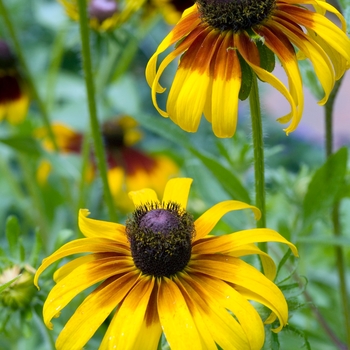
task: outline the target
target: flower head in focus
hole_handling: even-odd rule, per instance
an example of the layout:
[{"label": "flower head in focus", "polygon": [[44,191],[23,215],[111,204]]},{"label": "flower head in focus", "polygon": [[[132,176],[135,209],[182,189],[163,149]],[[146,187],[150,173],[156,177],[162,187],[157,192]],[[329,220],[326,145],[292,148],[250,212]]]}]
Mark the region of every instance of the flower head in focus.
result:
[{"label": "flower head in focus", "polygon": [[[282,123],[290,123],[285,130],[287,134],[295,130],[302,116],[304,102],[303,87],[297,59],[307,58],[311,61],[316,75],[324,91],[324,96],[319,104],[326,103],[335,81],[341,77],[350,64],[350,41],[346,34],[346,25],[343,16],[332,6],[321,0],[265,0],[261,1],[249,0],[240,1],[228,0],[198,0],[195,5],[185,11],[180,21],[161,43],[148,63],[146,70],[146,78],[152,90],[152,99],[155,106],[162,116],[168,117],[183,129],[190,132],[196,132],[202,115],[212,124],[214,134],[219,137],[231,137],[235,132],[237,122],[238,100],[249,96],[253,74],[279,91],[289,101],[291,112],[277,120]],[[156,95],[165,91],[158,81],[166,68],[177,56],[182,56],[167,99],[166,112],[158,106]],[[288,86],[284,85],[272,72],[276,55],[288,78]],[[157,57],[174,43],[176,48],[165,57],[157,69]],[[341,29],[325,16],[326,11],[335,14],[341,23]],[[316,11],[307,8],[302,5],[312,5]]]},{"label": "flower head in focus", "polygon": [[8,45],[5,41],[0,39],[0,121],[5,119],[12,124],[17,124],[23,121],[26,116],[29,104],[29,98],[27,89],[23,80],[17,68],[16,60]]},{"label": "flower head in focus", "polygon": [[[278,242],[287,244],[296,256],[296,247],[275,231],[268,229],[249,229],[221,236],[212,236],[213,229],[222,216],[231,211],[251,208],[257,219],[261,215],[257,208],[238,201],[226,201],[215,205],[195,220],[186,208],[192,178],[176,178],[168,182],[161,202],[153,190],[147,189],[129,193],[136,209],[124,225],[90,219],[88,210],[82,209],[79,214],[79,227],[86,238],[75,240],[66,244],[43,261],[35,276],[35,285],[44,270],[54,262],[72,254],[89,253],[75,259],[58,269],[54,275],[55,285],[49,294],[43,308],[44,321],[48,328],[53,328],[51,321],[80,292],[95,285],[99,284],[75,311],[61,332],[56,342],[57,349],[75,350],[83,347],[109,315],[113,315],[99,349],[156,349],[163,331],[171,350],[194,349],[217,349],[217,345],[224,349],[250,350],[260,350],[264,342],[264,329],[262,319],[249,300],[254,300],[264,305],[272,311],[271,315],[265,322],[271,322],[278,318],[280,324],[274,331],[279,332],[288,320],[287,303],[281,291],[272,281],[276,272],[275,264],[270,257],[255,246],[254,242]],[[259,254],[264,267],[265,275],[241,259],[243,255]]]},{"label": "flower head in focus", "polygon": [[[88,13],[90,21],[90,27],[98,31],[106,31],[111,30],[127,21],[142,5],[145,0],[88,0]],[[79,19],[79,12],[77,2],[77,0],[58,0],[64,7],[68,16],[77,22]]]}]

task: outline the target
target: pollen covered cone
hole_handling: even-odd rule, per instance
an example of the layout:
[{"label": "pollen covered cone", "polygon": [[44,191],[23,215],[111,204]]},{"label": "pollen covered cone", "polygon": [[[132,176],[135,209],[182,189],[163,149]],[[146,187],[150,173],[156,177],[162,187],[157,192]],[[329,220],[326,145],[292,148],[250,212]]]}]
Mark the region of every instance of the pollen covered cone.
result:
[{"label": "pollen covered cone", "polygon": [[[145,0],[88,0],[88,13],[90,21],[89,23],[91,28],[98,31],[109,31],[123,24],[141,7]],[[78,0],[58,0],[64,7],[68,16],[77,22],[79,19]]]},{"label": "pollen covered cone", "polygon": [[22,122],[26,116],[29,104],[29,98],[27,89],[23,80],[17,68],[16,60],[9,47],[6,42],[0,39],[0,121],[5,119],[12,124],[18,124]]},{"label": "pollen covered cone", "polygon": [[[196,132],[203,114],[212,125],[214,134],[218,137],[230,137],[235,133],[239,99],[244,99],[249,96],[253,74],[279,91],[286,99],[290,106],[290,112],[277,120],[282,123],[290,123],[284,130],[287,134],[295,130],[302,116],[304,102],[303,85],[297,59],[309,59],[316,75],[324,91],[324,96],[318,104],[326,103],[335,81],[341,77],[349,66],[350,58],[350,41],[346,34],[346,27],[344,18],[336,9],[322,0],[266,0],[260,1],[248,0],[244,1],[226,0],[198,0],[195,5],[184,12],[182,17],[175,27],[165,38],[149,61],[146,70],[147,81],[152,90],[152,99],[156,108],[162,116],[169,118],[187,132]],[[166,90],[158,83],[166,67],[177,57],[181,58],[167,98],[166,110],[162,110],[157,104],[157,94]],[[273,73],[275,56],[277,57],[286,74],[287,84],[282,83]],[[157,57],[175,43],[175,49],[164,57],[157,68]],[[338,16],[341,28],[334,24],[324,15],[328,12]]]},{"label": "pollen covered cone", "polygon": [[[99,349],[131,349],[156,350],[162,331],[171,349],[217,349],[217,345],[224,349],[261,349],[264,342],[264,332],[263,321],[249,300],[259,302],[271,310],[271,316],[265,321],[270,322],[278,318],[280,324],[274,331],[279,332],[288,320],[287,303],[282,293],[273,282],[276,270],[273,260],[255,246],[253,242],[277,242],[285,244],[297,255],[296,247],[274,231],[266,228],[244,230],[221,236],[212,235],[217,222],[228,212],[250,208],[258,220],[260,213],[258,209],[242,202],[232,200],[219,203],[208,210],[195,220],[186,210],[187,202],[192,179],[176,178],[168,182],[161,202],[153,190],[147,189],[129,193],[136,209],[124,225],[87,218],[89,211],[83,208],[79,213],[79,227],[86,238],[75,240],[66,244],[42,262],[35,276],[35,285],[43,271],[58,260],[73,254],[88,253],[71,261],[57,270],[54,275],[55,285],[47,297],[43,310],[44,321],[48,328],[52,328],[51,320],[77,295],[87,288],[98,285],[85,299],[73,314],[59,335],[56,344],[57,349],[77,350],[83,347],[109,315],[113,314]],[[242,260],[241,256],[259,254],[264,268],[264,274]]]}]

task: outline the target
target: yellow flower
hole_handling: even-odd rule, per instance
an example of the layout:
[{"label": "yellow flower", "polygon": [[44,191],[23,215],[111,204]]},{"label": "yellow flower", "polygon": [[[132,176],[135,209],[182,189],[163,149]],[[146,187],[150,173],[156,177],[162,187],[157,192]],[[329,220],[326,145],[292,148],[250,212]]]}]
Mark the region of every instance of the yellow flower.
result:
[{"label": "yellow flower", "polygon": [[[281,92],[290,104],[291,112],[277,120],[282,123],[290,123],[285,130],[287,134],[295,130],[302,116],[304,102],[303,87],[297,59],[307,57],[311,62],[315,72],[324,90],[324,97],[319,103],[324,104],[327,100],[336,80],[340,78],[349,66],[350,58],[350,41],[345,33],[346,27],[344,18],[335,8],[321,0],[265,0],[261,1],[249,0],[245,1],[221,0],[198,0],[194,6],[185,11],[180,21],[161,43],[148,63],[146,70],[146,78],[152,89],[152,99],[155,106],[162,116],[168,117],[183,129],[190,132],[196,132],[203,114],[212,125],[214,134],[219,137],[231,137],[235,132],[237,121],[238,99],[247,98],[251,89],[251,73]],[[169,93],[165,111],[158,106],[155,94],[164,92],[164,88],[160,86],[159,79],[170,62],[181,55],[180,62]],[[288,79],[288,88],[272,73],[275,55],[279,59]],[[157,70],[157,57],[174,43],[176,48],[165,57]],[[335,14],[339,18],[342,30],[325,17],[325,11]],[[313,5],[317,13],[301,5]]]},{"label": "yellow flower", "polygon": [[29,98],[27,89],[16,67],[16,60],[9,47],[5,41],[0,40],[0,121],[5,119],[12,124],[18,124],[22,122],[26,116],[29,104]]},{"label": "yellow flower", "polygon": [[[49,294],[43,308],[44,321],[47,327],[52,328],[51,320],[77,295],[84,290],[98,284],[96,288],[81,304],[71,317],[61,332],[56,342],[57,349],[81,349],[110,314],[114,313],[99,349],[156,349],[163,331],[171,349],[217,349],[217,345],[224,349],[240,350],[261,348],[264,342],[264,327],[260,316],[248,300],[254,300],[264,305],[273,312],[265,322],[271,322],[278,317],[280,324],[274,331],[278,332],[287,323],[288,317],[287,303],[281,291],[272,281],[276,272],[275,264],[270,257],[255,246],[254,242],[280,242],[288,245],[296,256],[297,252],[295,246],[271,229],[249,229],[221,236],[212,236],[213,229],[222,216],[231,211],[250,208],[259,219],[260,213],[258,209],[242,202],[230,200],[215,205],[194,221],[186,209],[192,178],[177,178],[169,181],[165,189],[162,201],[158,200],[156,193],[151,188],[129,193],[136,209],[125,225],[86,218],[90,212],[83,208],[79,214],[79,227],[86,238],[75,240],[66,244],[43,261],[35,276],[35,283],[38,287],[38,278],[48,266],[60,259],[73,254],[90,253],[75,259],[58,269],[54,275],[55,285]],[[241,259],[243,255],[259,254],[263,263],[265,275]]]},{"label": "yellow flower", "polygon": [[[132,15],[141,7],[145,0],[88,0],[88,13],[90,20],[90,27],[98,31],[106,31],[111,30],[127,21],[130,17]],[[77,0],[58,0],[64,7],[68,16],[77,22],[79,19],[79,12],[77,2]]]},{"label": "yellow flower", "polygon": [[[174,161],[167,156],[160,154],[151,155],[141,151],[133,146],[143,137],[137,126],[137,122],[132,118],[128,116],[124,116],[119,118],[114,118],[106,122],[102,126],[102,136],[104,140],[106,157],[108,168],[107,174],[111,192],[116,204],[121,211],[130,212],[133,208],[132,202],[127,195],[128,191],[133,191],[148,187],[154,189],[158,194],[162,193],[167,182],[170,178],[178,174],[179,170]],[[83,135],[62,124],[54,124],[52,128],[59,148],[62,153],[73,153],[80,154],[83,140]],[[38,170],[38,177],[40,182],[45,183],[51,170],[51,165],[47,162],[42,162]],[[36,133],[37,137],[44,137],[44,147],[50,150],[54,149],[52,143],[48,138],[46,128],[39,128]],[[90,166],[87,170],[87,180],[92,181],[95,171],[95,162],[92,156]]]}]

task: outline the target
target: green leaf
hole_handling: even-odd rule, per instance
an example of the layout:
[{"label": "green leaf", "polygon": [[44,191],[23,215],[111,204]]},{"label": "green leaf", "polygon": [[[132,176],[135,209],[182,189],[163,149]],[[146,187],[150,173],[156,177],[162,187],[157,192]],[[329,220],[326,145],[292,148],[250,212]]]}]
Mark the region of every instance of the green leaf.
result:
[{"label": "green leaf", "polygon": [[38,143],[33,137],[16,135],[17,136],[3,137],[0,138],[0,142],[12,148],[17,151],[34,156],[39,156],[41,153],[41,148]]},{"label": "green leaf", "polygon": [[242,75],[241,82],[241,87],[239,93],[239,99],[243,101],[243,100],[247,99],[250,93],[253,79],[253,75],[252,70],[250,67],[241,56],[238,52],[238,56],[240,63]]},{"label": "green leaf", "polygon": [[245,202],[250,204],[250,199],[249,195],[247,191],[241,183],[239,179],[229,170],[214,158],[203,154],[196,150],[192,148],[190,151],[198,158],[200,159],[207,168],[215,177],[224,190],[228,193],[231,198]]},{"label": "green leaf", "polygon": [[275,54],[260,40],[258,40],[255,42],[258,48],[260,56],[260,65],[261,67],[269,72],[272,72],[275,67]]},{"label": "green leaf", "polygon": [[315,173],[309,184],[307,192],[304,199],[303,206],[304,222],[307,226],[314,220],[320,217],[329,211],[335,200],[339,190],[343,183],[346,172],[347,162],[347,149],[344,147],[328,158],[328,159]]},{"label": "green leaf", "polygon": [[297,244],[303,243],[304,244],[310,244],[314,246],[318,244],[320,245],[335,246],[350,247],[350,238],[344,236],[340,237],[324,236],[319,236],[315,237],[299,237],[297,240]]},{"label": "green leaf", "polygon": [[19,258],[20,254],[18,242],[20,234],[20,228],[17,217],[13,216],[9,216],[6,222],[6,234],[9,245],[10,252],[11,256],[16,257],[14,258]]}]

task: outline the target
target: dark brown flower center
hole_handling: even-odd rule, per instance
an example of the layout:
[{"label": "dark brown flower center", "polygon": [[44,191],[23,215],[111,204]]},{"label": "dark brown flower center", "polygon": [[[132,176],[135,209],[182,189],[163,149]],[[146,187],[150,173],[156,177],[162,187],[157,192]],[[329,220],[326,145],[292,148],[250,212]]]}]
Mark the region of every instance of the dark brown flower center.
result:
[{"label": "dark brown flower center", "polygon": [[118,6],[116,1],[114,0],[91,0],[88,8],[89,14],[91,18],[96,18],[100,23],[109,18],[113,16],[118,10]]},{"label": "dark brown flower center", "polygon": [[197,0],[198,5],[202,20],[207,23],[212,27],[222,31],[230,30],[236,32],[249,29],[263,22],[271,13],[275,6],[276,0],[264,0],[260,1],[256,0]]},{"label": "dark brown flower center", "polygon": [[132,217],[127,220],[126,227],[126,232],[130,244],[132,256],[135,264],[143,273],[157,277],[169,277],[184,269],[190,260],[192,244],[191,244],[194,233],[194,225],[192,216],[185,211],[180,209],[179,205],[174,203],[170,203],[165,206],[150,204],[137,208]]}]

